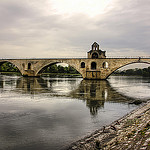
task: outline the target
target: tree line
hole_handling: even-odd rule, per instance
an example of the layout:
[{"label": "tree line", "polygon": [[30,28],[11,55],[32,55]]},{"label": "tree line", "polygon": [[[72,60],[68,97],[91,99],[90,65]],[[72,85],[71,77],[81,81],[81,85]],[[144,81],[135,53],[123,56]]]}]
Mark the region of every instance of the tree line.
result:
[{"label": "tree line", "polygon": [[79,72],[77,70],[70,66],[68,66],[62,67],[64,66],[53,64],[55,65],[52,65],[48,67],[45,69],[44,73],[62,73],[75,74],[79,74]]},{"label": "tree line", "polygon": [[121,75],[126,76],[124,75],[129,76],[135,76],[136,75],[141,76],[150,77],[150,67],[141,69],[137,68],[133,69],[122,70],[124,71],[119,71],[119,70],[114,72],[114,74],[119,75]]}]

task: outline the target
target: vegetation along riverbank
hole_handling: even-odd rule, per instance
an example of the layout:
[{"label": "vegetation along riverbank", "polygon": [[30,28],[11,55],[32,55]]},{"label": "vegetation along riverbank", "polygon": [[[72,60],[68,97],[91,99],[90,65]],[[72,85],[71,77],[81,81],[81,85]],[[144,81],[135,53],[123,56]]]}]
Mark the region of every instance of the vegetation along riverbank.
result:
[{"label": "vegetation along riverbank", "polygon": [[136,75],[146,77],[150,77],[150,67],[147,68],[139,69],[140,68],[130,69],[124,70],[122,71],[118,70],[114,72],[114,75],[118,75],[129,76],[136,76],[134,75],[138,76]]},{"label": "vegetation along riverbank", "polygon": [[101,150],[99,149],[106,150],[146,150],[150,149],[150,101],[147,102],[141,105],[135,110],[118,120],[107,126],[104,126],[103,128],[96,131],[89,136],[86,137],[74,143],[67,148],[65,149],[72,150]]}]

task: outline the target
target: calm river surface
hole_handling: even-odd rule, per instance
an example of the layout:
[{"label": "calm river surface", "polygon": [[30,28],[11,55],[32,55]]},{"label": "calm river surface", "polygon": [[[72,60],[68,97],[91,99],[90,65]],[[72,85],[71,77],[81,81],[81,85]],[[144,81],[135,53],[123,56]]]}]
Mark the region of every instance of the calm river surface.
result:
[{"label": "calm river surface", "polygon": [[92,132],[101,127],[110,123],[136,108],[137,106],[133,104],[129,104],[129,101],[136,99],[150,99],[150,78],[134,77],[128,77],[112,76],[106,81],[86,80],[86,81],[81,78],[52,78],[48,77],[36,78],[27,78],[16,76],[0,75],[0,150],[57,150],[65,148],[69,144]]}]

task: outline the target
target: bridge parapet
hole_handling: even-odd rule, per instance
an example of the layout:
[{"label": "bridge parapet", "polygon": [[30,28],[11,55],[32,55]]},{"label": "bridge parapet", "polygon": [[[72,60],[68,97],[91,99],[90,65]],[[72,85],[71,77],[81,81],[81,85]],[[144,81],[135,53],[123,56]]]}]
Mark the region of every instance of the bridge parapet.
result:
[{"label": "bridge parapet", "polygon": [[81,74],[84,79],[107,79],[109,75],[110,75],[116,70],[120,68],[129,64],[136,63],[145,63],[150,64],[150,58],[116,58],[111,58],[93,59],[86,59],[88,58],[83,59],[79,58],[80,59],[16,59],[10,60],[12,59],[6,60],[8,59],[2,59],[1,58],[0,63],[7,62],[9,62],[15,65],[20,71],[22,75],[27,76],[40,76],[42,72],[42,69],[50,65],[60,63],[65,63],[73,67]]}]

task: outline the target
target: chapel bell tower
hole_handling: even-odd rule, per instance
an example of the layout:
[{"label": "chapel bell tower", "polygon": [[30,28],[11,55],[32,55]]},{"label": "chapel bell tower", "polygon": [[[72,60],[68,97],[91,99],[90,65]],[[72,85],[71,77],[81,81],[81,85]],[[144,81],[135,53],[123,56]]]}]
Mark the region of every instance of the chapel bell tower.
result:
[{"label": "chapel bell tower", "polygon": [[101,58],[106,58],[105,53],[107,51],[103,51],[99,49],[99,45],[95,42],[92,44],[92,48],[88,53],[88,58],[96,59]]}]

